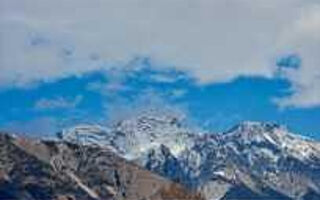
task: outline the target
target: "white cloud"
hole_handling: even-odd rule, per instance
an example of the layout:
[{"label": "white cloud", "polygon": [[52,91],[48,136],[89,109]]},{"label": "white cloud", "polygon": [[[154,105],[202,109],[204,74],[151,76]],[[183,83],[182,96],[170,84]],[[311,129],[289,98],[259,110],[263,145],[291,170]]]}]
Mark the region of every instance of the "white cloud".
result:
[{"label": "white cloud", "polygon": [[135,98],[129,100],[129,99],[121,97],[115,102],[112,104],[105,103],[106,114],[108,115],[108,119],[107,123],[113,124],[122,120],[131,118],[141,114],[154,115],[160,116],[163,115],[169,115],[174,116],[182,120],[188,120],[192,121],[193,119],[189,112],[188,106],[183,104],[176,104],[170,103],[164,94],[158,92],[151,89],[147,89],[137,94]]},{"label": "white cloud", "polygon": [[120,82],[110,82],[110,83],[99,81],[95,81],[97,82],[91,82],[87,85],[86,89],[90,91],[94,91],[99,93],[103,95],[109,96],[113,96],[114,95],[118,92],[123,91],[129,91],[132,89],[128,86],[124,85],[124,83]]},{"label": "white cloud", "polygon": [[287,51],[294,50],[298,55],[302,57],[302,65],[297,69],[282,69],[281,75],[292,83],[292,87],[290,89],[292,95],[279,99],[274,100],[281,108],[292,107],[297,107],[308,108],[320,105],[320,5],[307,7],[301,11],[299,18],[293,22],[290,28],[289,28],[283,33],[282,40],[279,42],[281,46],[287,46]]},{"label": "white cloud", "polygon": [[164,83],[173,83],[179,78],[177,77],[171,77],[165,74],[161,74],[157,73],[158,74],[152,74],[150,75],[150,79],[153,81]]},{"label": "white cloud", "polygon": [[81,95],[77,95],[73,100],[67,99],[63,97],[59,97],[52,99],[43,98],[36,102],[35,107],[38,110],[58,109],[65,108],[74,108],[82,101],[83,97]]},{"label": "white cloud", "polygon": [[[141,0],[119,1],[103,0],[71,0],[67,1],[59,0],[52,1],[32,0],[2,0],[0,4],[1,9],[0,26],[0,85],[14,85],[23,86],[30,82],[42,80],[48,81],[74,74],[79,75],[92,70],[109,67],[113,64],[125,64],[136,56],[149,56],[160,66],[173,66],[190,74],[201,84],[229,81],[240,76],[261,76],[271,78],[275,69],[274,59],[279,54],[293,51],[299,53],[303,60],[303,66],[299,72],[301,79],[288,78],[296,88],[290,104],[298,106],[302,103],[294,103],[295,96],[300,94],[302,90],[310,90],[309,85],[304,83],[305,79],[311,77],[315,80],[320,79],[313,75],[304,75],[314,71],[319,72],[319,46],[318,11],[319,1],[313,0],[270,0],[266,1],[258,0],[163,0],[159,1]],[[320,104],[319,97],[313,97],[316,104]]]},{"label": "white cloud", "polygon": [[187,92],[187,90],[183,89],[175,89],[173,90],[172,90],[170,95],[175,98],[179,98],[184,96]]},{"label": "white cloud", "polygon": [[38,137],[47,138],[49,137],[52,138],[56,136],[54,135],[59,129],[58,123],[56,119],[49,117],[39,117],[41,118],[34,119],[27,121],[13,121],[9,122],[6,124],[2,125],[2,130],[5,131],[26,137],[31,137],[40,138]]}]

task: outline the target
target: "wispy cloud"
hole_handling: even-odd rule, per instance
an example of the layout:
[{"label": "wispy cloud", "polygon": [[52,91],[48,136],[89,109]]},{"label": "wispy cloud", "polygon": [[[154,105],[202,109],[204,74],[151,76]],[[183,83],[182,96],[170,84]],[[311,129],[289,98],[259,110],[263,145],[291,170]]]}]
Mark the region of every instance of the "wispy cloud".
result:
[{"label": "wispy cloud", "polygon": [[68,99],[64,97],[59,97],[51,99],[45,98],[41,99],[35,103],[35,109],[40,110],[60,109],[62,109],[75,108],[82,100],[83,98],[80,94],[73,99]]},{"label": "wispy cloud", "polygon": [[130,87],[128,87],[119,82],[116,82],[110,83],[99,81],[94,82],[88,83],[87,88],[87,90],[91,91],[95,91],[100,93],[104,95],[105,95],[116,92],[126,91],[130,90]]},{"label": "wispy cloud", "polygon": [[170,95],[174,97],[175,98],[180,98],[184,96],[187,92],[187,90],[183,89],[176,89],[172,90]]},{"label": "wispy cloud", "polygon": [[186,75],[178,74],[174,74],[172,71],[172,74],[157,72],[159,73],[150,74],[149,77],[151,80],[152,81],[163,83],[173,83],[186,78]]},{"label": "wispy cloud", "polygon": [[25,137],[35,137],[39,138],[43,137],[55,137],[54,133],[55,134],[58,130],[59,132],[58,122],[55,118],[49,117],[42,117],[34,119],[27,121],[13,121],[9,122],[1,127],[1,131],[6,131],[20,135],[22,135]]},{"label": "wispy cloud", "polygon": [[108,116],[108,123],[112,124],[121,120],[126,119],[133,117],[137,117],[137,116],[142,114],[155,115],[161,116],[162,115],[168,115],[175,116],[180,119],[185,121],[187,123],[192,124],[193,117],[190,115],[189,110],[186,105],[182,104],[176,104],[172,103],[166,99],[164,95],[160,93],[150,89],[142,92],[138,95],[132,101],[124,97],[118,99],[116,103],[110,104],[106,103],[105,106],[106,112]]}]

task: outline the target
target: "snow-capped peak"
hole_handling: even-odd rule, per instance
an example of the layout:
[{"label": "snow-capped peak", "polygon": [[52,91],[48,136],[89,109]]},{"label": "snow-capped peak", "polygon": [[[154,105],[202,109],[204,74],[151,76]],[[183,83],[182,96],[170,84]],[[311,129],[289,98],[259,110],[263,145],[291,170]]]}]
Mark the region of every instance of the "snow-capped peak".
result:
[{"label": "snow-capped peak", "polygon": [[[64,130],[59,134],[61,139],[71,142],[86,144],[94,144],[102,146],[110,146],[123,156],[132,159],[136,159],[147,154],[150,150],[159,148],[161,145],[165,145],[171,152],[174,156],[178,156],[183,152],[191,148],[196,144],[199,146],[210,146],[199,144],[207,142],[203,139],[203,134],[198,134],[182,125],[182,116],[172,115],[165,113],[146,112],[117,123],[110,127],[105,127],[97,125],[80,125]],[[272,123],[245,121],[234,127],[227,132],[221,135],[220,140],[225,144],[231,145],[233,143],[240,145],[259,144],[263,143],[274,146],[276,148],[300,159],[308,159],[314,155],[319,154],[320,150],[319,143],[314,142],[290,133],[285,127]]]},{"label": "snow-capped peak", "polygon": [[118,151],[118,153],[127,158],[136,159],[148,153],[152,149],[158,148],[163,145],[170,149],[171,153],[177,156],[187,148],[187,146],[191,146],[190,131],[182,126],[181,116],[165,114],[157,114],[150,112],[146,113],[142,113],[136,117],[132,117],[118,122],[108,128],[106,127],[95,125],[82,125],[63,130],[60,134],[60,138],[67,141],[85,144],[89,144],[106,145],[111,146]]},{"label": "snow-capped peak", "polygon": [[[102,145],[105,144],[107,137],[111,130],[107,128],[99,125],[94,125],[80,124],[82,125],[77,125],[77,126],[62,130],[62,132],[59,132],[58,135],[59,138],[70,142],[76,143],[80,143],[86,145],[94,144],[98,144]],[[101,142],[96,142],[99,141]]]},{"label": "snow-capped peak", "polygon": [[[261,181],[271,185],[274,185],[273,179],[268,179],[269,176],[273,177],[282,171],[285,172],[289,168],[298,168],[302,165],[309,166],[311,171],[320,168],[320,143],[290,133],[285,127],[272,123],[255,122],[249,121],[243,122],[229,130],[228,132],[221,134],[200,133],[183,125],[179,116],[163,113],[159,114],[153,113],[143,113],[118,122],[109,127],[105,127],[96,125],[82,125],[67,129],[60,133],[60,139],[83,144],[106,146],[111,149],[120,156],[135,162],[143,167],[174,180],[178,180],[189,187],[190,180],[198,186],[206,183],[219,177],[232,181],[236,181],[237,177],[243,176],[242,169],[251,169],[245,172],[255,176],[262,176]],[[242,181],[241,177],[238,181]]]},{"label": "snow-capped peak", "polygon": [[185,149],[188,144],[188,140],[189,130],[181,125],[181,121],[177,116],[167,115],[156,115],[139,115],[138,117],[132,118],[119,122],[113,129],[118,133],[124,135],[125,139],[128,143],[127,144],[128,150],[131,153],[136,152],[133,154],[141,154],[150,150],[150,149],[157,148],[162,144],[167,146],[173,154],[177,155]]},{"label": "snow-capped peak", "polygon": [[[250,121],[246,121],[241,123],[233,128],[227,132],[222,136],[224,141],[228,143],[235,143],[243,145],[261,145],[270,147],[275,148],[291,156],[303,161],[308,160],[315,155],[320,155],[320,148],[319,144],[309,139],[292,133],[288,131],[286,127],[274,123],[254,122]],[[266,148],[259,147],[259,150],[265,151]]]},{"label": "snow-capped peak", "polygon": [[287,128],[276,123],[268,122],[247,121],[246,121],[244,121],[235,126],[225,133],[235,134],[233,133],[240,133],[244,134],[249,132],[253,132],[257,133],[266,132],[272,133],[276,130],[280,130],[287,131]]}]

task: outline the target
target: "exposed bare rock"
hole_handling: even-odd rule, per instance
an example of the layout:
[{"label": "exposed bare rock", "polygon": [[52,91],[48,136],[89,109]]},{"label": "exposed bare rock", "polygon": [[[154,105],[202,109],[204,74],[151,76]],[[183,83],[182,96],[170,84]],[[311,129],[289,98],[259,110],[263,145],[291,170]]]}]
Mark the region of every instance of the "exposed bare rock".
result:
[{"label": "exposed bare rock", "polygon": [[199,191],[209,199],[221,198],[228,199],[243,195],[247,199],[301,199],[320,198],[320,142],[309,139],[292,133],[282,126],[273,123],[251,122],[243,122],[224,133],[219,134],[201,133],[183,126],[179,118],[168,115],[148,115],[139,115],[122,121],[110,127],[88,126],[78,126],[65,130],[61,136],[62,141],[68,141],[72,143],[92,146],[109,147],[115,154],[157,174],[183,185],[189,189]]},{"label": "exposed bare rock", "polygon": [[69,200],[76,199],[90,199],[94,200],[101,199],[127,199],[131,200],[136,199],[144,199],[155,200],[172,199],[201,200],[200,196],[189,193],[181,186],[166,179],[141,168],[119,157],[108,149],[95,146],[81,146],[64,142],[46,141],[33,141],[20,138],[14,138],[8,135],[0,134],[0,199],[23,199],[30,200],[37,199],[41,200],[46,199]]}]

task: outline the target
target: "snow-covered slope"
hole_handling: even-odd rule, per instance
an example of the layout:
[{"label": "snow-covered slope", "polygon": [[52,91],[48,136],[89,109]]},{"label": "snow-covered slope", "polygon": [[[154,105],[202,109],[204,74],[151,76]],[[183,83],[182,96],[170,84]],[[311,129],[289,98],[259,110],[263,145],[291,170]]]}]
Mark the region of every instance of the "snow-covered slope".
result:
[{"label": "snow-covered slope", "polygon": [[159,149],[161,145],[165,145],[175,157],[180,155],[187,147],[192,146],[192,138],[193,134],[186,128],[182,127],[177,116],[167,115],[152,115],[152,113],[144,113],[136,117],[120,121],[112,126],[108,128],[96,125],[83,125],[74,127],[64,130],[59,135],[61,139],[75,143],[80,143],[88,145],[93,145],[93,144],[101,146],[106,145],[111,146],[118,151],[118,153],[130,160],[138,159],[142,156],[146,155],[153,149]]},{"label": "snow-covered slope", "polygon": [[[206,178],[205,183],[217,177],[245,186],[258,193],[262,193],[267,189],[294,199],[301,199],[311,192],[320,193],[320,143],[312,140],[295,135],[291,133],[283,127],[272,123],[250,122],[243,122],[233,128],[229,131],[216,137],[210,141],[212,151],[206,154],[202,163],[204,174],[201,176]],[[205,151],[207,147],[198,150],[198,152]]]},{"label": "snow-covered slope", "polygon": [[[175,181],[180,182],[193,189],[201,190],[208,198],[217,199],[225,195],[233,195],[231,190],[238,187],[259,194],[265,194],[270,198],[277,198],[283,195],[289,198],[302,199],[310,193],[320,195],[320,143],[291,133],[285,128],[272,123],[250,122],[244,122],[224,133],[218,134],[200,134],[181,125],[179,117],[165,114],[144,113],[135,117],[123,120],[108,128],[99,126],[79,126],[63,131],[60,135],[62,140],[90,145],[109,146],[119,155],[157,173],[167,177]],[[219,190],[222,194],[215,192],[213,195],[212,190]]]}]

